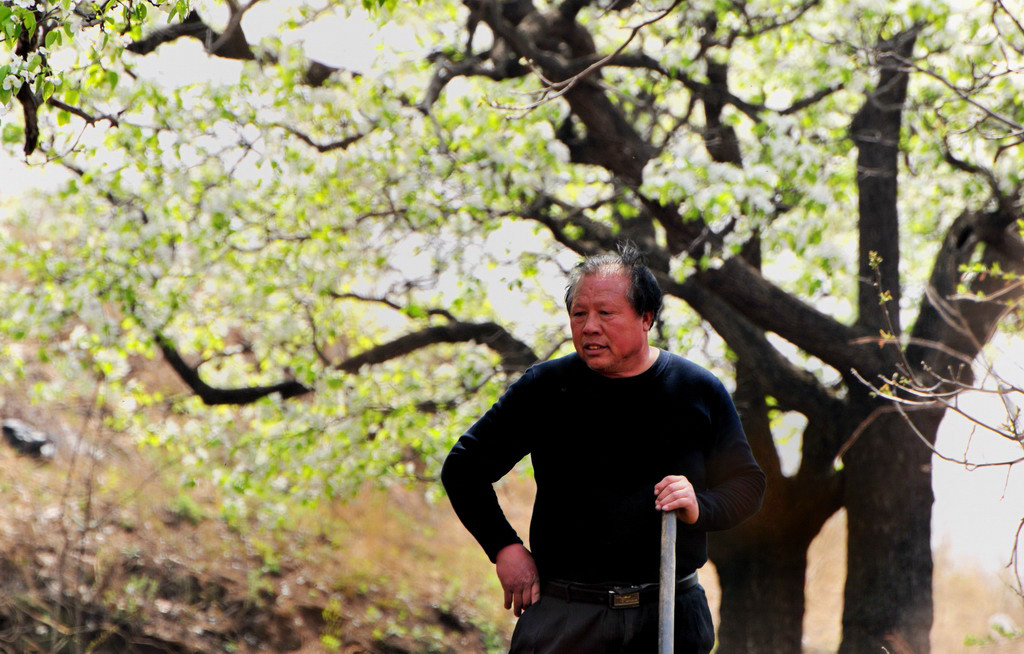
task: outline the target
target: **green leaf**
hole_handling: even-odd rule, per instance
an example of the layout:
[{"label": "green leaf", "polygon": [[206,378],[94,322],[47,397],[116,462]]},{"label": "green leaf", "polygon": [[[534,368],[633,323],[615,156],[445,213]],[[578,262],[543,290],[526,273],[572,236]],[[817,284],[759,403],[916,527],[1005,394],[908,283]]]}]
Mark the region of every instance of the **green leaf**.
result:
[{"label": "green leaf", "polygon": [[[8,123],[3,126],[3,130],[2,139],[4,143],[11,144],[18,144],[23,142],[24,136],[24,129],[19,125]],[[8,94],[7,101],[10,97],[10,92],[4,92],[0,89],[0,100],[3,100],[4,93]]]},{"label": "green leaf", "polygon": [[424,318],[428,315],[426,310],[422,306],[415,304],[411,304],[403,307],[403,312],[407,315],[412,318]]},{"label": "green leaf", "polygon": [[30,33],[34,32],[37,25],[37,21],[34,12],[30,10],[22,10],[18,12],[25,30]]}]

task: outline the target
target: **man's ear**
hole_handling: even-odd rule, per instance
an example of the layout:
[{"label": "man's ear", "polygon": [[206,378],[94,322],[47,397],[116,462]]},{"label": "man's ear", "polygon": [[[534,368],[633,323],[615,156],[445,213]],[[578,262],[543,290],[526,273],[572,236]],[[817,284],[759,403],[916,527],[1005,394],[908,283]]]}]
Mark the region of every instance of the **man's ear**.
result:
[{"label": "man's ear", "polygon": [[650,330],[653,324],[654,315],[652,311],[646,311],[642,316],[642,325],[645,332]]}]

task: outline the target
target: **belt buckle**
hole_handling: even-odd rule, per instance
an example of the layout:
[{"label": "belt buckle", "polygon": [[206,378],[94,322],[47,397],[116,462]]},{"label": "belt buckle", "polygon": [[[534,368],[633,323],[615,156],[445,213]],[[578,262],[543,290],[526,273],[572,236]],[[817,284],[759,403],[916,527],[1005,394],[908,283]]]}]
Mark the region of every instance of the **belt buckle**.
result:
[{"label": "belt buckle", "polygon": [[620,587],[609,590],[609,607],[613,609],[621,609],[638,607],[640,604],[640,587],[632,586],[634,587]]}]

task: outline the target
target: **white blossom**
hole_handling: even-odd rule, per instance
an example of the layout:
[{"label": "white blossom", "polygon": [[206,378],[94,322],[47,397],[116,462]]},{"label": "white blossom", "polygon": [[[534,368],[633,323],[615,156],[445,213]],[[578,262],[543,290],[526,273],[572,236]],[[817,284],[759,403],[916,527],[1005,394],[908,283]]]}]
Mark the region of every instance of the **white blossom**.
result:
[{"label": "white blossom", "polygon": [[786,88],[779,88],[771,91],[768,95],[765,101],[765,106],[771,109],[780,110],[787,108],[793,103],[793,94],[791,90]]}]

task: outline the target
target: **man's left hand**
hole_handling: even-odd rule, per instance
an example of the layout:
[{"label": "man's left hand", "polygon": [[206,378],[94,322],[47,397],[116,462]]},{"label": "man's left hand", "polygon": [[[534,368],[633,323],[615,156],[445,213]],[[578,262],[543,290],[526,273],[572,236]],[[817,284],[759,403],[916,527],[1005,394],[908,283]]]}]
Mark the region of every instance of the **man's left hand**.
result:
[{"label": "man's left hand", "polygon": [[696,492],[692,485],[685,476],[677,475],[669,475],[655,485],[656,509],[663,511],[675,511],[681,521],[688,524],[694,524],[699,516],[699,506],[697,501]]}]

